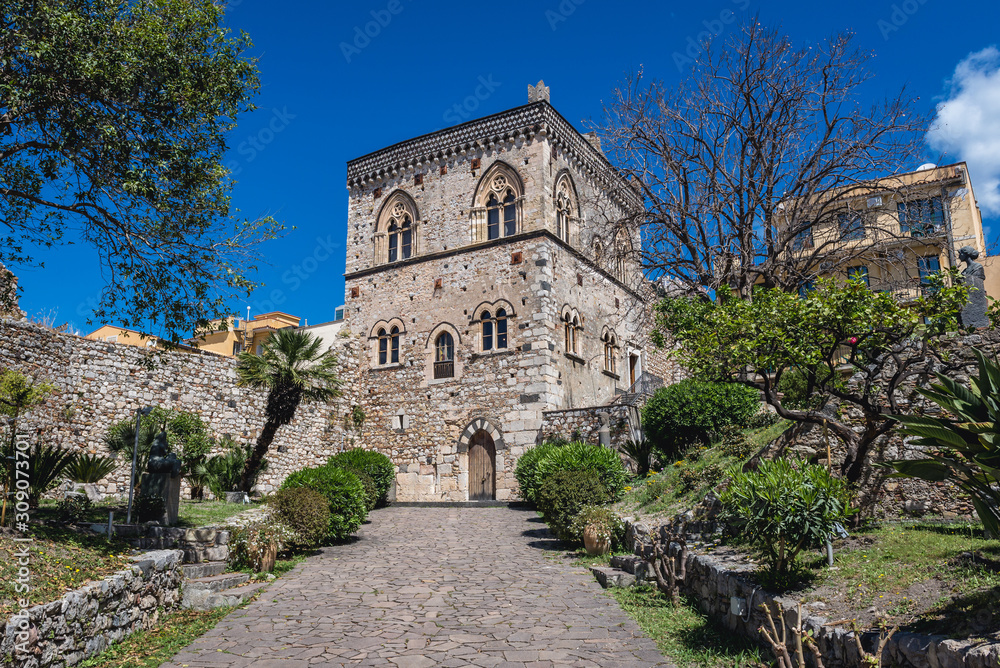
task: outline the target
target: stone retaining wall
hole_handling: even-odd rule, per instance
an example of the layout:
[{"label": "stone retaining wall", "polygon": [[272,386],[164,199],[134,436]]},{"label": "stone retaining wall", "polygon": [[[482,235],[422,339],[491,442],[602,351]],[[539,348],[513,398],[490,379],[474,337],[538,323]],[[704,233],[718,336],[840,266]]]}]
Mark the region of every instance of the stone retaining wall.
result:
[{"label": "stone retaining wall", "polygon": [[[254,441],[264,424],[265,393],[236,386],[235,358],[178,351],[156,351],[108,342],[94,341],[54,331],[32,323],[0,317],[0,368],[12,367],[55,386],[55,393],[20,421],[19,429],[46,442],[84,452],[107,454],[103,439],[109,425],[135,415],[137,408],[148,405],[197,413],[216,437],[229,435],[241,442]],[[268,454],[269,467],[259,480],[258,489],[266,493],[275,489],[288,474],[303,467],[320,465],[346,445],[342,418],[351,407],[347,395],[328,404],[303,403],[292,422],[279,430]],[[126,494],[130,463],[123,461],[117,470],[97,486],[103,494]],[[339,339],[338,371],[352,367],[360,345],[356,339]]]},{"label": "stone retaining wall", "polygon": [[[116,536],[125,540],[133,547],[143,549],[166,550],[180,550],[183,555],[183,563],[200,563],[208,561],[227,561],[229,552],[228,547],[230,532],[213,527],[193,528],[186,528],[138,525],[119,525],[114,527]],[[94,524],[89,527],[93,532],[103,534],[107,532],[107,524]]]},{"label": "stone retaining wall", "polygon": [[[794,625],[798,601],[774,595],[761,589],[749,580],[748,574],[752,567],[741,559],[695,551],[690,543],[703,537],[698,534],[689,534],[689,553],[686,565],[686,576],[681,589],[697,600],[700,609],[726,628],[765,645],[758,628],[768,623],[760,604],[766,604],[774,611],[776,601],[785,609],[785,620],[789,635]],[[1000,668],[1000,642],[987,643],[979,640],[950,640],[945,636],[932,636],[898,632],[887,642],[886,653],[891,660],[884,663],[902,668]],[[813,614],[803,607],[803,627],[812,632],[823,655],[825,668],[861,668],[853,632],[842,626],[826,626],[828,620]],[[636,555],[647,557],[652,549],[646,543],[634,537],[649,532],[648,526],[626,522],[629,535]],[[731,606],[733,596],[745,602],[748,614],[733,616]]]},{"label": "stone retaining wall", "polygon": [[627,417],[627,405],[605,405],[575,409],[549,411],[543,412],[543,419],[538,438],[538,443],[555,438],[563,438],[569,440],[579,440],[595,444],[600,443],[600,429],[606,420],[611,440],[611,445],[616,448],[621,440],[630,438]]},{"label": "stone retaining wall", "polygon": [[43,668],[74,665],[105,650],[109,646],[136,631],[149,628],[155,624],[161,614],[178,606],[181,600],[182,568],[182,552],[177,549],[151,552],[135,557],[135,564],[104,579],[68,593],[58,600],[28,608],[27,623],[23,617],[12,617],[0,631],[0,656],[4,665],[22,668]]}]

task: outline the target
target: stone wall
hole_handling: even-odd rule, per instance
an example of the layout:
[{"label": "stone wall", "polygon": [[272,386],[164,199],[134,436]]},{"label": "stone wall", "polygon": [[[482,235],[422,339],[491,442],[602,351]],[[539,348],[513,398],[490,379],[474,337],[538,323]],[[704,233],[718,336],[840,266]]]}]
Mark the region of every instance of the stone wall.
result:
[{"label": "stone wall", "polygon": [[621,441],[629,438],[628,407],[620,404],[545,412],[541,429],[539,430],[538,443],[557,438],[582,441],[595,444],[600,443],[600,433],[602,425],[606,423],[612,447],[617,447]]},{"label": "stone wall", "polygon": [[180,605],[183,576],[181,551],[163,550],[136,556],[134,566],[68,593],[58,600],[28,608],[27,618],[14,616],[0,630],[0,653],[5,665],[15,665],[21,668],[46,668],[50,666],[72,666],[103,651],[109,646],[136,631],[153,627],[162,612],[167,612]]},{"label": "stone wall", "polygon": [[[103,441],[108,426],[117,421],[135,416],[137,408],[147,405],[193,412],[201,416],[215,436],[229,435],[241,442],[254,441],[264,423],[265,394],[236,385],[235,359],[204,353],[200,354],[178,351],[156,351],[62,334],[32,323],[0,318],[0,368],[12,367],[52,384],[56,392],[24,418],[18,428],[44,441],[83,452],[107,454]],[[268,455],[269,467],[257,487],[264,492],[274,489],[291,471],[321,463],[345,446],[343,415],[350,407],[350,395],[326,404],[302,404],[291,424],[281,427]],[[127,493],[129,462],[123,461],[115,473],[98,486],[105,495]],[[338,353],[341,370],[353,367],[359,347],[357,341],[345,339]]]},{"label": "stone wall", "polygon": [[[957,486],[949,482],[933,483],[916,479],[885,479],[885,469],[871,468],[872,477],[863,484],[866,489],[881,485],[874,511],[876,517],[892,517],[927,514],[949,518],[972,516],[974,511],[971,501]],[[938,371],[963,383],[968,383],[969,376],[978,373],[973,350],[981,350],[989,359],[1000,355],[1000,330],[982,331],[967,335],[952,335],[941,340],[938,353],[931,360],[931,371]],[[835,466],[844,459],[844,447],[838,439],[818,426],[802,425],[789,433],[789,437],[776,442],[775,447],[783,447],[794,453],[825,462],[828,443]],[[937,415],[941,409],[915,392],[915,388],[924,386],[935,379],[929,376],[912,378],[901,385],[897,393],[902,411],[911,414]],[[893,433],[879,442],[873,452],[872,461],[919,458],[927,456],[922,449]],[[863,425],[863,415],[855,405],[831,405],[828,410],[860,431]]]},{"label": "stone wall", "polygon": [[[682,590],[696,599],[700,609],[724,627],[764,645],[759,629],[768,622],[760,606],[764,604],[776,611],[775,601],[784,607],[788,638],[792,636],[798,602],[794,599],[779,597],[761,589],[746,577],[753,567],[741,559],[704,553],[691,549],[688,554]],[[950,640],[945,637],[898,632],[888,642],[886,651],[893,665],[899,668],[1000,668],[1000,642],[984,642],[978,639]],[[843,625],[827,626],[828,621],[803,607],[803,627],[812,633],[822,653],[826,668],[862,668],[852,632]],[[640,556],[648,557],[652,549],[643,541],[635,540],[633,536],[648,534],[649,527],[628,523],[628,535],[633,538],[634,552]],[[741,615],[732,615],[732,600],[734,596],[746,605],[747,612]],[[690,535],[689,543],[701,537]]]},{"label": "stone wall", "polygon": [[[154,525],[121,525],[115,527],[115,536],[127,541],[132,547],[147,550],[180,550],[183,556],[183,562],[192,564],[213,561],[227,561],[229,556],[229,545],[230,531],[211,526],[198,528],[165,527]],[[107,524],[92,524],[89,529],[98,534],[107,534]]]}]

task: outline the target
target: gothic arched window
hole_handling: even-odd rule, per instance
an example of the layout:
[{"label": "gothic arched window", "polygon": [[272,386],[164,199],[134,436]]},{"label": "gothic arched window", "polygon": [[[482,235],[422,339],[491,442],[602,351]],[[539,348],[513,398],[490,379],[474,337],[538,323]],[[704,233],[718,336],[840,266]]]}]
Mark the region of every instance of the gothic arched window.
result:
[{"label": "gothic arched window", "polygon": [[617,340],[614,332],[606,331],[602,337],[604,348],[604,370],[613,374],[617,373],[617,361],[616,356],[617,350]]},{"label": "gothic arched window", "polygon": [[481,313],[480,318],[482,325],[482,347],[483,351],[487,351],[495,349],[500,350],[508,348],[508,332],[507,311],[503,308],[499,308],[496,312],[495,318],[489,310],[485,310]]},{"label": "gothic arched window", "polygon": [[497,349],[506,349],[508,344],[507,319],[507,313],[505,309],[501,308],[497,310],[496,317],[496,345]]},{"label": "gothic arched window", "polygon": [[483,351],[488,351],[493,349],[494,341],[494,324],[492,320],[492,314],[488,311],[483,311],[481,315],[482,329],[482,347]]},{"label": "gothic arched window", "polygon": [[564,330],[564,346],[567,353],[579,355],[580,335],[582,328],[581,322],[579,316],[572,312],[568,311],[563,314]]},{"label": "gothic arched window", "polygon": [[559,181],[556,188],[555,198],[556,220],[557,224],[556,229],[557,235],[566,242],[570,242],[572,221],[576,218],[574,190],[572,184],[568,176],[563,176]]},{"label": "gothic arched window", "polygon": [[481,179],[474,198],[472,209],[470,209],[472,241],[477,242],[492,240],[517,234],[521,227],[521,203],[523,199],[523,187],[519,176],[515,170],[505,163],[496,162]]},{"label": "gothic arched window", "polygon": [[390,263],[408,259],[415,255],[417,243],[417,215],[415,205],[411,198],[402,191],[397,191],[386,203],[379,218],[375,236],[375,256],[377,262]]}]

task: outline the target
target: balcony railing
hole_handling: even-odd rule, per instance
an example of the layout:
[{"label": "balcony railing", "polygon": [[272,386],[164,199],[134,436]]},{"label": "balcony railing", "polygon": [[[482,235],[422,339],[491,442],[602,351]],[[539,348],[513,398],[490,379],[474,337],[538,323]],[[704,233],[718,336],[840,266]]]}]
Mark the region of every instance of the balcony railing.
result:
[{"label": "balcony railing", "polygon": [[452,361],[434,362],[434,378],[437,379],[450,378],[454,377],[454,362]]}]

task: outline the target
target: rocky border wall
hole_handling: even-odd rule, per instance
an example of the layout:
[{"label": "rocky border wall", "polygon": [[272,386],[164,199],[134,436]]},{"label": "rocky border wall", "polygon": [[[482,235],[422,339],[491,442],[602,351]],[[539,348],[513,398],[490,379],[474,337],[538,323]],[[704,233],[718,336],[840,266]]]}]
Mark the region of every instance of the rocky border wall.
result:
[{"label": "rocky border wall", "polygon": [[[797,600],[771,594],[751,582],[747,575],[752,566],[735,558],[698,552],[689,545],[703,538],[698,534],[690,534],[685,579],[682,584],[683,591],[696,599],[701,610],[725,628],[765,645],[758,628],[768,623],[760,604],[765,604],[775,611],[775,602],[782,604],[789,638],[796,621]],[[1000,668],[1000,642],[985,642],[977,639],[952,640],[944,636],[897,632],[887,643],[884,663],[902,668]],[[826,668],[862,668],[852,631],[841,626],[827,625],[829,621],[803,608],[803,625],[817,640]],[[635,554],[646,558],[652,554],[648,542],[635,538],[648,533],[650,527],[626,521],[627,533]],[[743,601],[749,614],[732,615],[732,601],[734,597]]]},{"label": "rocky border wall", "polygon": [[[61,599],[29,608],[26,625],[23,617],[11,617],[0,631],[0,655],[5,665],[15,665],[21,668],[43,668],[74,665],[105,650],[109,646],[136,631],[149,628],[156,623],[162,613],[170,611],[180,604],[183,577],[182,552],[178,550],[152,551],[135,557],[135,564],[97,582],[93,582],[64,595]],[[27,639],[19,638],[18,633],[26,626]]]}]

